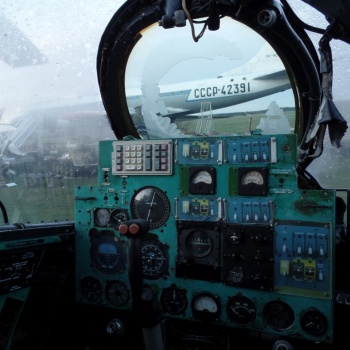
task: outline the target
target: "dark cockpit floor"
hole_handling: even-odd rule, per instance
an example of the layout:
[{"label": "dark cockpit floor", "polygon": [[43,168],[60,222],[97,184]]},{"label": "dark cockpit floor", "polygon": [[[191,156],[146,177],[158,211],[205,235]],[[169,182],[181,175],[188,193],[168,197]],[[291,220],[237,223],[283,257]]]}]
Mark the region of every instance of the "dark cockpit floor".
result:
[{"label": "dark cockpit floor", "polygon": [[[29,349],[42,350],[101,350],[130,349],[145,350],[141,328],[137,321],[130,313],[123,315],[118,311],[118,317],[122,316],[125,330],[122,336],[113,336],[107,334],[105,325],[116,315],[114,310],[106,309],[96,306],[80,305],[75,302],[74,287],[74,255],[68,252],[65,258],[60,251],[59,258],[54,251],[48,255],[50,260],[45,262],[45,268],[38,273],[27,299],[10,344],[5,345],[0,336],[0,350],[25,350]],[[248,347],[261,350],[294,350],[286,346],[274,347],[277,336],[268,338],[262,335],[250,334],[243,330],[223,330],[210,324],[166,319],[164,323],[166,350],[244,350]],[[291,341],[295,350],[321,350],[350,349],[350,341],[347,335],[349,320],[349,309],[336,306],[335,313],[337,322],[336,327],[335,344],[316,344],[304,341]],[[214,339],[209,344],[199,340],[209,338]],[[0,330],[7,325],[0,324]]]}]

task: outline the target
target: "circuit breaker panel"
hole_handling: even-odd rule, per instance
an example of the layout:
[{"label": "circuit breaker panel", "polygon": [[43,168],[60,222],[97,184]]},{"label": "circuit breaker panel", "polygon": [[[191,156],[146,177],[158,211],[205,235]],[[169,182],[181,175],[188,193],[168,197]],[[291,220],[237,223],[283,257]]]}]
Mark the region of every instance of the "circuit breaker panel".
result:
[{"label": "circuit breaker panel", "polygon": [[299,188],[296,170],[297,154],[296,135],[252,135],[211,138],[191,138],[148,140],[133,139],[129,140],[101,141],[100,146],[98,185],[91,187],[75,187],[76,267],[76,299],[78,303],[96,305],[127,312],[133,307],[128,272],[128,241],[119,231],[119,226],[127,220],[146,219],[151,229],[143,236],[141,251],[144,283],[149,284],[160,301],[164,318],[179,323],[188,321],[192,324],[205,322],[218,329],[244,329],[248,331],[287,336],[319,342],[332,343],[334,338],[334,272],[332,262],[334,258],[335,192],[330,190],[308,190]]}]

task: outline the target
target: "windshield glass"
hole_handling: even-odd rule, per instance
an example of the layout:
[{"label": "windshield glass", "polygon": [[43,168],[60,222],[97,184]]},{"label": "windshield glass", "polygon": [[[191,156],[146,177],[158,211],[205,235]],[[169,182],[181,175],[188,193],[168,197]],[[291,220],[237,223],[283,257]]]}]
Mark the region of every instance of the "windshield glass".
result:
[{"label": "windshield glass", "polygon": [[[80,2],[48,0],[32,2],[3,0],[0,9],[0,200],[5,205],[10,223],[74,221],[74,186],[97,184],[98,150],[100,140],[115,139],[102,102],[96,75],[96,56],[101,36],[110,20],[123,1],[106,2],[101,0]],[[286,68],[270,45],[255,32],[237,21],[222,19],[219,31],[207,31],[196,44],[192,39],[189,26],[167,30],[156,25],[149,27],[142,32],[143,38],[134,46],[127,64],[125,80],[126,95],[129,112],[141,138],[186,137],[194,135],[244,135],[258,129],[264,134],[293,133],[295,120],[294,95]],[[341,148],[330,146],[327,138],[324,155],[313,162],[309,168],[325,187],[338,187],[339,172],[332,170],[343,164],[349,148],[349,139],[345,135]],[[350,49],[344,44],[334,41],[334,99],[346,120],[349,115],[347,86],[349,72],[345,65]],[[307,6],[300,1],[291,1],[292,7]],[[275,87],[269,91],[265,85],[273,79]],[[349,180],[342,178],[341,187],[349,186]],[[188,90],[192,91],[186,101],[181,99]],[[316,46],[318,39],[316,34],[311,34]],[[313,13],[308,6],[307,13]],[[203,27],[197,26],[199,32]]]},{"label": "windshield glass", "polygon": [[[243,24],[228,18],[221,18],[220,29],[216,31],[207,31],[196,43],[193,39],[187,26],[168,31],[156,24],[142,31],[142,37],[132,51],[127,65],[125,83],[127,103],[135,125],[143,138],[182,137],[193,135],[240,135],[249,134],[258,127],[264,133],[291,133],[294,127],[295,115],[295,103],[290,81],[285,67],[273,48],[257,33]],[[195,27],[198,33],[203,25],[198,23]],[[229,33],[241,33],[234,37]]]},{"label": "windshield glass", "polygon": [[[343,137],[340,147],[336,147],[331,143],[329,135],[329,130],[328,128],[324,141],[324,150],[321,156],[314,159],[307,170],[314,176],[323,188],[345,189],[350,187],[350,177],[343,176],[343,172],[347,173],[349,170],[349,165],[348,158],[350,150],[350,137],[349,130]],[[350,94],[349,89],[350,73],[348,63],[348,58],[350,54],[350,48],[348,44],[339,40],[334,39],[330,42],[333,58],[333,83],[332,92],[334,104],[346,121],[350,120]],[[288,2],[301,20],[310,25],[319,28],[326,28],[329,24],[326,19],[322,14],[306,4],[298,0],[289,0]],[[319,42],[322,36],[312,31],[307,31],[317,51],[319,47]]]},{"label": "windshield glass", "polygon": [[89,1],[85,2],[66,1],[2,1],[0,9],[0,142],[0,198],[6,208],[10,223],[45,222],[74,220],[74,186],[79,185],[95,184],[97,180],[98,141],[115,137],[109,125],[99,92],[96,75],[96,53],[101,36],[108,22],[122,2]]}]

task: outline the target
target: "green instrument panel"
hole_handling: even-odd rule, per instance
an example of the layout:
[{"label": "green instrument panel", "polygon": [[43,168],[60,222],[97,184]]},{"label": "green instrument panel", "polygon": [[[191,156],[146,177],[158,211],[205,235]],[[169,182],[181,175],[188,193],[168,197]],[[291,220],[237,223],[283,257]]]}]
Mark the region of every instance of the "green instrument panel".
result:
[{"label": "green instrument panel", "polygon": [[98,305],[127,312],[132,310],[132,298],[128,270],[129,253],[128,239],[119,232],[118,227],[124,222],[141,219],[148,221],[150,229],[142,238],[140,249],[144,283],[149,285],[160,301],[164,317],[178,321],[206,322],[217,327],[240,328],[279,336],[286,335],[318,342],[333,342],[334,268],[332,263],[334,256],[335,192],[330,190],[310,190],[298,188],[296,134],[285,135],[258,135],[211,138],[195,138],[148,140],[137,139],[104,141],[100,143],[98,182],[95,186],[80,186],[75,188],[76,266],[76,299],[78,303]]}]

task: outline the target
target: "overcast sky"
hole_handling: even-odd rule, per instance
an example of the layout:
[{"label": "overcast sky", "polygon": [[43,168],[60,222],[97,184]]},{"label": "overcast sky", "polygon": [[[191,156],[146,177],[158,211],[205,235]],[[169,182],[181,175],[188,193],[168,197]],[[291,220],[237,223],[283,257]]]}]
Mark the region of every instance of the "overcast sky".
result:
[{"label": "overcast sky", "polygon": [[[0,61],[0,110],[4,110],[1,121],[9,121],[15,116],[33,105],[68,104],[75,101],[100,100],[96,70],[96,55],[101,36],[107,24],[123,1],[88,0],[84,1],[58,0],[16,0],[2,0],[0,6],[0,18],[6,18],[1,27],[0,46],[3,55]],[[197,79],[205,75],[214,76],[242,64],[252,57],[258,45],[257,34],[242,30],[233,32],[223,21],[219,32],[207,31],[197,44],[193,42],[190,33],[190,26],[168,30],[154,28],[163,34],[153,38],[153,45],[143,45],[141,51],[134,50],[137,64],[130,63],[135,73],[141,73],[143,57],[151,62],[157,52],[157,46],[169,51],[163,69],[152,69],[150,64],[146,71],[157,81],[164,82],[186,75],[192,79]],[[339,42],[335,50],[335,97],[349,97],[349,69],[342,64],[349,56],[349,46]],[[300,9],[300,15],[308,24],[319,23],[322,16],[317,15],[313,9],[299,0],[291,0],[292,5],[297,4]],[[11,56],[7,56],[8,63],[4,62],[4,54],[15,46],[19,49],[16,54],[27,53],[26,62],[32,61],[34,65],[15,67],[19,57],[12,56],[13,61],[11,66]],[[196,35],[201,30],[202,26],[196,26]],[[176,37],[180,40],[176,41],[172,37]],[[203,61],[207,63],[203,69]],[[249,44],[242,47],[242,43]],[[30,48],[29,42],[34,45]],[[318,38],[314,36],[315,43]],[[170,42],[171,46],[165,47]],[[33,48],[39,50],[34,52]]]},{"label": "overcast sky", "polygon": [[[74,99],[100,99],[96,71],[96,55],[101,36],[106,26],[123,1],[89,0],[85,1],[57,0],[36,0],[32,1],[20,0],[16,1],[2,0],[0,7],[0,17],[6,17],[7,28],[0,27],[2,32],[0,36],[0,47],[2,51],[13,49],[11,42],[15,41],[15,46],[22,47],[15,54],[26,54],[30,56],[28,61],[32,60],[34,65],[29,65],[22,67],[14,67],[0,59],[0,107],[5,109],[2,121],[10,119],[21,111],[36,104],[73,103]],[[27,41],[31,42],[44,57],[43,63],[39,64],[37,52],[33,52],[33,48],[28,45]],[[12,63],[16,64],[18,60],[14,57]]]}]

